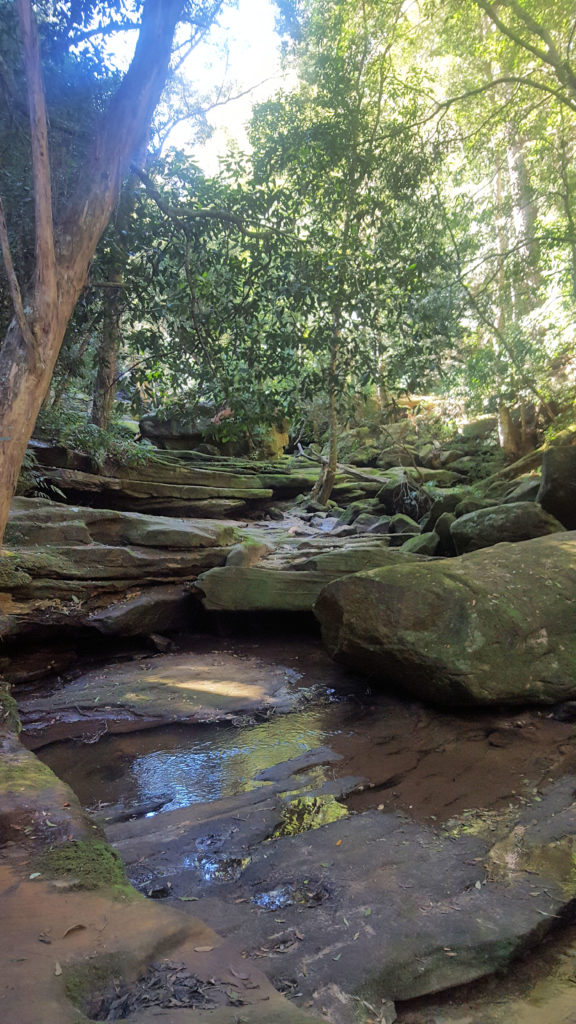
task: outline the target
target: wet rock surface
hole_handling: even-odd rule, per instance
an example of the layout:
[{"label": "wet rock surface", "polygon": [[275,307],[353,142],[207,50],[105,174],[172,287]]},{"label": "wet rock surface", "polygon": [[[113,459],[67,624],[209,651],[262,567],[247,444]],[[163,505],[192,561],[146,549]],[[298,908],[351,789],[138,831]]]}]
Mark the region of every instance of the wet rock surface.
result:
[{"label": "wet rock surface", "polygon": [[[281,839],[268,839],[279,816],[279,792],[294,784],[290,777],[270,791],[247,794],[241,799],[162,815],[155,821],[112,826],[109,834],[127,863],[130,876],[145,890],[154,874],[170,882],[170,897],[193,901],[194,910],[238,943],[251,960],[262,963],[277,986],[322,1011],[322,992],[338,973],[340,987],[377,1005],[380,999],[404,1000],[473,980],[507,965],[514,955],[541,940],[560,914],[569,911],[576,897],[576,882],[572,858],[558,868],[558,845],[575,842],[576,808],[573,802],[574,778],[549,788],[540,802],[512,815],[489,817],[474,829],[453,825],[447,830],[426,827],[397,814],[365,812],[300,835]],[[500,861],[497,834],[504,835],[499,844],[514,841],[515,859]]]},{"label": "wet rock surface", "polygon": [[128,1018],[138,1024],[158,1017],[168,1024],[201,1024],[208,1021],[237,1024],[239,1006],[248,1024],[313,1024],[314,1018],[285,1002],[258,967],[245,962],[239,951],[197,918],[140,897],[128,884],[118,857],[102,839],[101,830],[84,816],[74,794],[30,753],[22,749],[15,734],[2,730],[0,737],[2,761],[2,813],[0,819],[0,908],[3,924],[0,936],[0,1019],[15,1024],[77,1024],[81,1021]]},{"label": "wet rock surface", "polygon": [[[565,856],[574,831],[573,778],[553,784],[549,780],[576,767],[576,747],[571,724],[531,711],[520,714],[489,713],[482,719],[441,714],[356,690],[350,676],[334,701],[236,732],[229,781],[220,789],[206,762],[206,748],[199,747],[199,761],[183,760],[183,771],[191,774],[191,790],[179,809],[107,826],[108,835],[128,865],[128,873],[143,894],[196,913],[231,940],[284,991],[322,1019],[355,1022],[360,1003],[381,1007],[383,1000],[404,999],[489,973],[542,937],[571,904],[572,876]],[[163,746],[163,732],[114,738],[87,748],[86,782],[77,781],[84,803],[94,796],[98,758],[111,784],[96,786],[104,800],[121,795],[128,779],[141,780],[131,799],[142,798],[142,781],[164,779],[186,742],[183,730],[156,765],[153,743]],[[273,839],[288,803],[307,795],[334,795],[350,810],[371,809],[291,838]],[[307,665],[334,682],[339,671],[308,641]],[[192,803],[201,776],[208,771],[209,790],[218,799]],[[225,738],[214,730],[209,742],[221,745],[214,771],[226,770]],[[268,745],[257,746],[257,731],[272,730]],[[310,721],[291,732],[292,721],[309,715]],[[318,715],[329,718],[324,733],[318,728]],[[56,766],[58,745],[45,753]],[[325,746],[313,748],[312,742],[323,735]],[[171,775],[174,790],[180,789],[179,776]],[[106,822],[107,807],[98,812]]]}]

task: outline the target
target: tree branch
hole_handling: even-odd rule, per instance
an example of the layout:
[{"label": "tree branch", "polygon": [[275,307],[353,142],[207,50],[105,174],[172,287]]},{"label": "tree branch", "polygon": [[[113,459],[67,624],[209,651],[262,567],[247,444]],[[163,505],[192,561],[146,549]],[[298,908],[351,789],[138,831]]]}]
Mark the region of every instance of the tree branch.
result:
[{"label": "tree branch", "polygon": [[576,101],[570,97],[565,95],[562,91],[528,76],[505,75],[491,80],[469,90],[459,95],[438,103],[433,116],[441,109],[448,109],[454,104],[482,94],[501,85],[508,84],[519,84],[549,94],[565,105],[574,112],[576,112]]},{"label": "tree branch", "polygon": [[474,0],[477,6],[483,10],[500,32],[519,47],[537,57],[540,61],[553,69],[559,82],[576,95],[576,75],[567,60],[563,60],[547,30],[528,13],[517,0],[499,0],[501,6],[507,7],[526,27],[531,34],[543,41],[546,50],[532,43],[500,18],[496,10],[497,5],[489,0]]},{"label": "tree branch", "polygon": [[261,231],[251,229],[243,217],[226,210],[218,208],[187,209],[183,207],[172,207],[166,202],[148,174],[142,169],[132,165],[132,169],[144,185],[148,194],[156,203],[161,212],[170,219],[183,225],[199,219],[215,220],[236,226],[243,232],[253,238],[268,238],[273,232],[272,228]]}]

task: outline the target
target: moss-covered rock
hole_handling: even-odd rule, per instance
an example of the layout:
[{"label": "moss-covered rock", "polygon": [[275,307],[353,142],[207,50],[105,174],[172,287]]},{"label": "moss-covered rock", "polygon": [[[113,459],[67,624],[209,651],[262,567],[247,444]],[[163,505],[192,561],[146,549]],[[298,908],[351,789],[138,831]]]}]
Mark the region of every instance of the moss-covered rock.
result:
[{"label": "moss-covered rock", "polygon": [[281,822],[273,834],[273,838],[297,835],[318,828],[347,816],[347,809],[337,801],[333,795],[299,797],[293,800],[284,808]]},{"label": "moss-covered rock", "polygon": [[79,803],[72,790],[32,753],[24,748],[15,733],[4,726],[0,733],[0,841],[20,839],[25,835],[27,844],[32,848],[44,845],[46,841],[53,843],[71,837],[82,840],[92,838],[96,827],[84,817]]},{"label": "moss-covered rock", "polygon": [[140,898],[138,893],[129,884],[121,859],[115,850],[104,841],[100,840],[91,841],[72,841],[54,847],[36,857],[33,862],[33,870],[46,877],[71,880],[75,888],[89,890],[105,889],[112,890],[115,896],[125,898]]},{"label": "moss-covered rock", "polygon": [[9,684],[0,678],[0,727],[17,734],[21,729],[21,724],[18,712],[17,704],[11,693]]},{"label": "moss-covered rock", "polygon": [[335,658],[370,674],[372,685],[397,686],[433,703],[450,706],[478,703],[530,703],[550,704],[576,697],[576,616],[573,597],[576,585],[576,532],[563,532],[516,544],[502,544],[456,558],[373,570],[338,580],[324,588],[315,606],[327,647]]},{"label": "moss-covered rock", "polygon": [[503,542],[517,542],[565,531],[561,523],[535,503],[524,501],[480,509],[459,517],[450,527],[450,533],[458,554],[463,554]]}]

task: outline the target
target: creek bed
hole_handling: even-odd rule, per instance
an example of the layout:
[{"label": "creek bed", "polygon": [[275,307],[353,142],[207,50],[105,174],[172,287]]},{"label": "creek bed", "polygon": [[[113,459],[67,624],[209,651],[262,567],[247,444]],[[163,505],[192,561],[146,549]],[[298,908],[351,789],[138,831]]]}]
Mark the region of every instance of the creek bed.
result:
[{"label": "creek bed", "polygon": [[334,778],[351,777],[359,780],[346,800],[351,810],[381,809],[402,810],[417,819],[445,820],[465,810],[498,809],[528,797],[551,780],[576,770],[576,737],[573,723],[556,721],[548,710],[478,711],[448,714],[396,696],[375,692],[369,682],[334,665],[316,638],[299,636],[292,639],[267,637],[258,642],[227,638],[224,643],[203,641],[203,651],[209,646],[241,658],[255,655],[286,669],[299,699],[296,710],[255,721],[254,717],[224,725],[175,725],[101,738],[98,743],[59,742],[39,750],[39,757],[73,788],[85,807],[103,804],[144,807],[160,795],[169,797],[160,809],[164,811],[243,793],[265,783],[256,778],[261,772],[319,747],[328,747],[341,759],[306,770],[316,786]]}]

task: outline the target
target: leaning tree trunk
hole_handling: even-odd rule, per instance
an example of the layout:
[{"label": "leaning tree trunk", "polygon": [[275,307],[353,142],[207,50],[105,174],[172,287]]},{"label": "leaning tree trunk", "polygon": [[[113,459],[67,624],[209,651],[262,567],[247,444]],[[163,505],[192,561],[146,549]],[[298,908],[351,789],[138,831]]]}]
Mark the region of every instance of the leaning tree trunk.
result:
[{"label": "leaning tree trunk", "polygon": [[136,50],[129,69],[110,102],[80,172],[76,192],[61,223],[53,224],[47,118],[36,27],[31,0],[17,0],[28,86],[35,208],[36,262],[32,291],[23,301],[10,259],[7,232],[3,232],[2,247],[15,313],[0,351],[0,540],[1,544],[22,460],[50,382],[69,319],[85,283],[92,258],[101,235],[110,218],[122,179],[132,156],[142,144],[168,74],[174,32],[185,5],[183,0],[145,0]]}]

